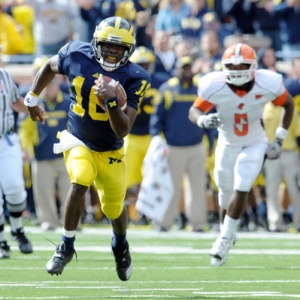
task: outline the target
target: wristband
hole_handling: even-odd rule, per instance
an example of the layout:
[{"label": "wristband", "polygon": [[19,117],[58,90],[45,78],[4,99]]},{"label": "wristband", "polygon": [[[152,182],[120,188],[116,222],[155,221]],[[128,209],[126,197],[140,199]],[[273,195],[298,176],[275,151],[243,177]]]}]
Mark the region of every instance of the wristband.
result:
[{"label": "wristband", "polygon": [[116,95],[116,97],[106,100],[104,100],[105,106],[108,109],[113,109],[117,107],[119,107],[119,99]]},{"label": "wristband", "polygon": [[282,127],[278,127],[276,130],[276,135],[275,133],[276,138],[281,139],[279,140],[284,140],[286,137],[288,133],[288,130]]},{"label": "wristband", "polygon": [[203,121],[206,117],[206,115],[203,115],[199,116],[196,122],[197,126],[202,127],[203,127],[202,123]]},{"label": "wristband", "polygon": [[24,99],[24,104],[29,107],[33,107],[37,105],[38,101],[38,95],[37,95],[31,91],[29,92],[28,92]]}]

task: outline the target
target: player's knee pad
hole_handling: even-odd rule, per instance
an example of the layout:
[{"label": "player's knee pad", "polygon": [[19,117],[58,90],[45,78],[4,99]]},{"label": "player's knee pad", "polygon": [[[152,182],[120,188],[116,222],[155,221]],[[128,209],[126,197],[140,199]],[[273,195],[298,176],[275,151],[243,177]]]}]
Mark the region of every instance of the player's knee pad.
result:
[{"label": "player's knee pad", "polygon": [[223,170],[218,170],[216,171],[215,172],[215,177],[216,183],[220,191],[221,190],[224,192],[229,192],[233,190],[233,174],[227,172]]},{"label": "player's knee pad", "polygon": [[20,192],[12,194],[7,194],[5,195],[6,199],[6,204],[8,211],[13,212],[21,212],[25,210],[26,206],[26,198],[27,194],[25,190],[21,191],[18,191]]},{"label": "player's knee pad", "polygon": [[76,147],[67,152],[65,158],[65,162],[67,170],[69,174],[71,183],[77,183],[84,186],[90,186],[94,180],[96,175],[97,170],[96,169],[94,160],[90,150],[84,147]]},{"label": "player's knee pad", "polygon": [[234,187],[234,191],[235,190],[242,192],[249,192],[251,189],[255,180],[257,177],[259,173],[259,169],[257,170],[251,170],[250,166],[248,169],[248,171],[247,173],[245,168],[245,170],[238,170],[235,175]]},{"label": "player's knee pad", "polygon": [[107,216],[108,219],[113,220],[118,218],[121,214],[123,210],[124,206],[124,204],[122,203],[102,203],[102,209],[103,213]]}]

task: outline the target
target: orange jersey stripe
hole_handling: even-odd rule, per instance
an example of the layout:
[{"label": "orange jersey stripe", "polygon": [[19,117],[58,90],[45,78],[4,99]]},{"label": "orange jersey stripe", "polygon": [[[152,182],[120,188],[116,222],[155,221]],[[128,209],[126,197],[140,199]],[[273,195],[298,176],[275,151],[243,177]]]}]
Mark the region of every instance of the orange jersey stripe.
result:
[{"label": "orange jersey stripe", "polygon": [[275,105],[278,106],[283,106],[286,101],[288,93],[288,92],[286,89],[283,94],[278,97],[278,98],[271,102]]},{"label": "orange jersey stripe", "polygon": [[211,103],[205,100],[198,96],[195,100],[193,106],[194,106],[198,108],[204,112],[208,112],[212,109],[214,105]]}]

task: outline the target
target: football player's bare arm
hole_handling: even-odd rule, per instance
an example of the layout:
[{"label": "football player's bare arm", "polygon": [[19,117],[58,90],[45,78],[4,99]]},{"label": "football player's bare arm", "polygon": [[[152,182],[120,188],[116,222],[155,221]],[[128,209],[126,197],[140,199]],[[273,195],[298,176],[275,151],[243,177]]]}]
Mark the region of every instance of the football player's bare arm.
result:
[{"label": "football player's bare arm", "polygon": [[110,124],[112,128],[116,135],[120,138],[124,138],[129,132],[135,119],[137,114],[137,110],[134,109],[128,106],[127,105],[126,112],[123,112],[120,107],[114,109],[108,110]]},{"label": "football player's bare arm", "polygon": [[282,122],[282,126],[284,129],[288,129],[291,123],[293,117],[294,107],[294,102],[293,97],[289,94],[288,93],[287,98],[285,103],[283,106],[284,110],[285,108],[285,113]]},{"label": "football player's bare arm", "polygon": [[190,109],[189,112],[189,118],[192,123],[197,124],[197,121],[200,116],[206,113],[203,112],[203,111],[193,105]]},{"label": "football player's bare arm", "polygon": [[34,94],[39,95],[43,90],[53,79],[55,75],[55,74],[59,74],[58,67],[58,55],[54,55],[56,56],[51,57],[40,69],[36,75],[33,82],[31,89],[31,90]]},{"label": "football player's bare arm", "polygon": [[45,113],[43,107],[37,105],[39,95],[43,90],[53,79],[55,75],[59,73],[58,68],[58,57],[59,56],[55,55],[46,62],[39,70],[34,79],[30,92],[29,91],[24,99],[24,104],[27,106],[30,117],[33,121],[38,121],[44,124],[48,117]]}]

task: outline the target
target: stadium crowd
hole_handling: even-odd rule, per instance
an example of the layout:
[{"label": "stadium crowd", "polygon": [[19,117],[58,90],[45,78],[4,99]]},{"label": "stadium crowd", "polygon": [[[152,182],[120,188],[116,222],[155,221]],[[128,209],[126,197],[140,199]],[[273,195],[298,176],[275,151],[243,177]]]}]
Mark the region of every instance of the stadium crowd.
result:
[{"label": "stadium crowd", "polygon": [[[246,43],[256,51],[258,68],[274,71],[282,75],[286,89],[293,96],[296,110],[287,138],[282,145],[282,155],[277,161],[267,161],[252,187],[248,206],[239,223],[239,230],[247,231],[257,229],[279,232],[300,232],[300,171],[299,162],[300,128],[299,118],[300,110],[300,0],[160,0],[0,0],[0,44],[2,48],[2,64],[4,68],[14,65],[27,68],[27,74],[22,77],[12,74],[23,98],[29,90],[34,76],[49,57],[56,54],[69,41],[78,40],[90,43],[94,36],[95,29],[100,22],[109,17],[118,16],[127,20],[135,28],[136,40],[135,51],[129,59],[147,70],[151,77],[151,87],[140,101],[138,115],[130,133],[125,139],[125,149],[128,160],[128,183],[125,203],[129,213],[129,223],[139,225],[150,225],[157,230],[168,231],[173,226],[178,229],[188,228],[196,233],[219,229],[218,187],[214,177],[215,150],[219,135],[215,128],[200,128],[188,120],[188,110],[196,98],[198,80],[209,72],[222,70],[221,61],[225,49],[236,43]],[[57,132],[68,129],[69,81],[63,76],[57,76],[41,95],[40,101],[49,115],[46,125],[35,124],[24,114],[16,115],[16,130],[19,134],[23,153],[24,173],[24,182],[27,193],[27,206],[22,217],[47,230],[55,230],[63,221],[64,202],[68,188],[68,176],[64,169],[62,154],[51,153]],[[147,174],[145,159],[154,137],[164,135],[162,143],[169,159],[170,176],[175,185],[165,193],[166,214],[159,219],[150,217],[158,211],[148,212],[141,204],[138,210],[136,205],[152,194],[144,194],[144,178]],[[92,184],[86,195],[86,207],[78,228],[83,224],[109,223],[107,217],[102,213],[98,196]],[[276,130],[282,119],[282,114],[273,104],[265,107],[263,117],[269,144],[274,140]],[[215,113],[215,107],[207,113]],[[27,123],[32,123],[29,131]]]}]

